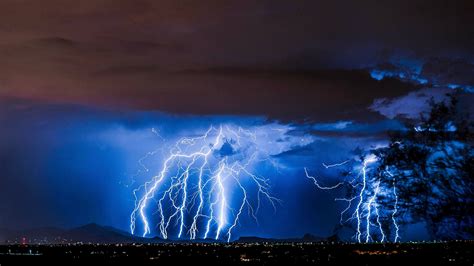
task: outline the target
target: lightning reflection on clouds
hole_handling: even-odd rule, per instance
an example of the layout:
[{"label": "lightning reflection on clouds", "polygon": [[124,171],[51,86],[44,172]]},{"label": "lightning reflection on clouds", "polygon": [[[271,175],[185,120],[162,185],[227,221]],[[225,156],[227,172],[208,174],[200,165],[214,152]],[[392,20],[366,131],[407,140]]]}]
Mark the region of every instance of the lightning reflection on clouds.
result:
[{"label": "lightning reflection on clouds", "polygon": [[[276,210],[279,199],[271,194],[270,180],[254,171],[263,164],[276,169],[282,166],[271,156],[284,152],[297,145],[304,145],[311,142],[311,137],[288,136],[284,142],[280,139],[291,130],[290,126],[274,124],[244,128],[229,124],[222,124],[216,127],[211,126],[204,133],[178,139],[165,154],[160,171],[148,181],[134,190],[135,206],[130,216],[130,232],[136,234],[138,221],[142,226],[142,236],[149,236],[153,231],[153,223],[157,225],[159,235],[165,239],[170,238],[172,232],[178,238],[198,239],[211,237],[217,240],[223,239],[229,242],[232,238],[232,232],[239,223],[239,219],[245,210],[255,220],[264,201]],[[156,223],[152,210],[159,217]]]}]

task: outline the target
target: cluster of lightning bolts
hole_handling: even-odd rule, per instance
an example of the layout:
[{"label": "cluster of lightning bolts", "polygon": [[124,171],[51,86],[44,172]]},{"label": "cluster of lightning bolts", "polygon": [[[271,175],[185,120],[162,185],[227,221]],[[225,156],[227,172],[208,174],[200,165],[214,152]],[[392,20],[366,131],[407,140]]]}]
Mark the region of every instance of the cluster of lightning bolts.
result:
[{"label": "cluster of lightning bolts", "polygon": [[[251,172],[252,165],[262,160],[260,150],[252,149],[248,146],[256,146],[257,135],[253,132],[239,128],[222,125],[218,127],[212,126],[202,135],[191,138],[186,137],[178,140],[170,149],[163,162],[160,172],[146,183],[134,190],[135,200],[135,206],[130,217],[130,229],[132,234],[136,233],[138,220],[143,227],[143,237],[152,233],[152,225],[156,224],[162,238],[166,239],[174,237],[180,238],[199,239],[232,240],[232,230],[239,224],[239,218],[246,209],[249,215],[255,220],[261,204],[261,198],[267,200],[275,209],[275,203],[280,201],[269,193],[269,180]],[[250,154],[234,159],[236,150],[252,150]],[[151,209],[155,210],[158,220],[155,224],[152,219],[154,215],[149,214]],[[251,195],[256,196],[251,200]]]},{"label": "cluster of lightning bolts", "polygon": [[[309,174],[307,168],[305,168],[306,177],[312,180],[317,188],[323,190],[332,190],[348,184],[356,191],[348,198],[337,198],[334,200],[347,202],[346,208],[341,211],[340,218],[341,225],[345,223],[353,223],[356,230],[354,238],[359,243],[363,242],[367,243],[376,241],[385,242],[389,240],[384,228],[383,222],[381,213],[388,214],[391,223],[394,229],[393,238],[393,242],[398,242],[400,238],[399,231],[399,226],[397,222],[398,199],[395,176],[387,169],[381,174],[385,174],[392,178],[392,184],[391,188],[382,187],[381,182],[377,174],[370,174],[371,168],[369,168],[378,162],[376,155],[370,154],[363,159],[361,165],[357,166],[359,172],[352,180],[341,182],[331,186],[326,186],[320,185],[317,179]],[[389,197],[393,199],[393,209],[389,210],[379,210],[383,206],[378,202],[379,196]],[[353,160],[347,160],[336,164],[322,164],[326,169],[343,166]]]}]

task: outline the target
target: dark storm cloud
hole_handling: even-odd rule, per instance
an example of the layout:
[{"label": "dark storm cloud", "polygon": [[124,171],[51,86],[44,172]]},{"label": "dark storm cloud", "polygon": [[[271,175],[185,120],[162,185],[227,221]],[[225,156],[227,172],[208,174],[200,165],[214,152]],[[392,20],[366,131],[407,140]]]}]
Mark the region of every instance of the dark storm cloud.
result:
[{"label": "dark storm cloud", "polygon": [[437,56],[472,56],[474,41],[471,15],[474,11],[473,1],[393,1],[391,3],[376,1],[112,1],[7,0],[0,2],[0,95],[54,101],[130,107],[141,109],[154,109],[178,113],[267,115],[279,119],[304,119],[323,120],[370,117],[366,108],[376,98],[402,96],[414,88],[400,82],[390,81],[376,82],[360,71],[348,71],[375,64],[400,50],[406,50],[418,57]]},{"label": "dark storm cloud", "polygon": [[421,114],[426,114],[430,109],[429,102],[432,98],[436,103],[447,99],[446,94],[453,90],[445,88],[438,88],[434,89],[424,89],[412,92],[403,96],[391,99],[384,98],[380,99],[376,99],[369,109],[376,111],[385,116],[391,119],[397,118],[397,117],[413,119],[419,119]]},{"label": "dark storm cloud", "polygon": [[448,94],[455,95],[458,101],[459,110],[465,115],[467,115],[471,120],[474,115],[474,107],[472,103],[474,100],[474,95],[468,92],[456,91],[454,94],[452,89],[447,88],[426,88],[408,93],[408,94],[400,97],[390,98],[384,98],[376,99],[369,108],[390,119],[405,118],[413,120],[417,120],[428,114],[431,108],[429,103],[432,101],[436,102],[447,101],[449,100]]}]

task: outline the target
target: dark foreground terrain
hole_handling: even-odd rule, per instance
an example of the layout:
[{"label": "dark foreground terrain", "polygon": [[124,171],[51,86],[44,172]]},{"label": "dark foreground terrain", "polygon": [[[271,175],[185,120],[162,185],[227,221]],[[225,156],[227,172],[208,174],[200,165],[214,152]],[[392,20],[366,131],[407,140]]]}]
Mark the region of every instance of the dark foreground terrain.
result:
[{"label": "dark foreground terrain", "polygon": [[277,264],[288,265],[306,265],[310,264],[325,265],[466,265],[473,265],[473,259],[474,241],[443,243],[416,243],[394,244],[344,244],[310,243],[244,243],[222,244],[188,244],[184,243],[176,244],[124,244],[108,245],[78,244],[56,245],[0,245],[0,262],[1,266],[14,265],[50,265],[54,264],[71,265],[178,265],[241,265],[273,265]]}]

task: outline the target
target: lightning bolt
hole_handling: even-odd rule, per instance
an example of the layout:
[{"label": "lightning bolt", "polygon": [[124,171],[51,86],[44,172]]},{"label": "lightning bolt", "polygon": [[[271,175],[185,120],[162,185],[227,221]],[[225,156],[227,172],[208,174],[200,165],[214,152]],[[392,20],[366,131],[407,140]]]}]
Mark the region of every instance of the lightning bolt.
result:
[{"label": "lightning bolt", "polygon": [[392,177],[392,183],[393,195],[395,199],[393,211],[391,215],[392,223],[393,221],[393,226],[395,227],[395,231],[394,242],[397,242],[400,237],[399,234],[399,226],[395,218],[398,210],[398,196],[396,186],[396,182],[395,175],[393,175],[387,168],[385,172],[391,177]]},{"label": "lightning bolt", "polygon": [[[351,198],[335,198],[335,201],[342,201],[347,202],[347,206],[340,212],[340,223],[343,224],[355,220],[355,238],[358,243],[364,242],[366,243],[374,241],[374,235],[380,235],[380,242],[384,242],[388,239],[383,229],[383,223],[381,210],[379,209],[380,205],[377,200],[381,194],[387,195],[389,192],[393,195],[395,203],[390,215],[393,225],[396,229],[394,242],[397,242],[399,238],[399,227],[395,219],[398,206],[398,197],[396,191],[395,178],[389,173],[393,180],[393,188],[391,192],[387,189],[382,187],[378,175],[369,176],[370,166],[378,161],[377,157],[371,153],[362,160],[358,174],[353,180],[341,182],[331,186],[326,186],[320,185],[317,179],[309,174],[307,168],[303,168],[307,178],[311,179],[317,188],[323,190],[332,190],[340,187],[346,184],[357,190]],[[334,164],[322,164],[327,169],[334,167],[339,167],[347,164],[352,160],[347,160],[343,162]],[[346,219],[344,218],[352,209],[352,214]],[[373,232],[372,227],[377,227],[376,232]],[[383,213],[387,212],[385,209]]]},{"label": "lightning bolt", "polygon": [[[133,191],[136,199],[134,208],[130,216],[130,232],[135,235],[137,220],[142,224],[143,238],[150,234],[152,221],[148,210],[154,207],[150,203],[154,200],[157,204],[158,223],[159,233],[164,239],[168,239],[170,231],[175,227],[177,239],[187,236],[192,240],[200,237],[207,239],[213,231],[215,241],[224,238],[229,242],[232,236],[232,232],[239,223],[239,219],[246,207],[251,215],[255,220],[263,197],[275,208],[279,199],[270,195],[270,187],[268,179],[251,172],[255,164],[264,161],[270,161],[268,154],[258,149],[256,133],[239,127],[235,128],[229,125],[221,125],[217,128],[212,126],[202,135],[191,138],[180,138],[170,149],[169,154],[163,161],[161,170],[147,182]],[[256,207],[252,206],[249,196],[256,194]],[[237,153],[249,150],[255,151],[248,156]],[[249,188],[256,191],[250,194]],[[233,204],[237,206],[234,211]],[[228,198],[232,193],[232,199]],[[141,193],[141,197],[136,196]]]},{"label": "lightning bolt", "polygon": [[327,169],[335,167],[343,166],[344,165],[351,161],[352,160],[348,160],[344,161],[340,163],[330,164],[322,163],[323,166]]},{"label": "lightning bolt", "polygon": [[366,227],[366,237],[365,242],[368,243],[372,238],[370,233],[371,221],[372,217],[371,216],[371,211],[372,207],[375,209],[376,221],[379,230],[381,235],[381,239],[380,242],[384,242],[386,237],[382,227],[382,223],[380,221],[380,216],[377,203],[376,200],[378,196],[380,189],[380,183],[381,182],[377,181],[374,189],[373,194],[370,198],[367,204]]},{"label": "lightning bolt", "polygon": [[[361,209],[364,199],[364,195],[366,191],[367,185],[367,166],[371,163],[375,162],[377,160],[375,156],[373,155],[369,155],[368,157],[363,160],[362,175],[362,187],[360,191],[359,197],[359,201],[357,205],[355,213],[357,221],[357,230],[356,237],[358,242],[360,243],[361,241]],[[368,237],[370,233],[369,227],[370,223],[368,223],[367,226],[367,231],[366,233]],[[367,204],[368,209],[368,213],[367,218],[368,216],[370,220],[370,204]]]},{"label": "lightning bolt", "polygon": [[225,194],[225,190],[222,179],[222,173],[224,169],[224,165],[222,161],[221,166],[218,172],[217,177],[217,183],[219,191],[219,209],[218,226],[216,231],[216,235],[215,239],[218,240],[219,238],[220,233],[226,222],[225,211],[227,204],[227,202]]},{"label": "lightning bolt", "polygon": [[316,178],[310,175],[309,174],[307,169],[305,166],[304,170],[307,178],[311,179],[316,186],[320,189],[325,190],[331,190],[343,185],[344,183],[345,182],[340,182],[332,186],[321,186],[318,182]]}]

